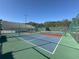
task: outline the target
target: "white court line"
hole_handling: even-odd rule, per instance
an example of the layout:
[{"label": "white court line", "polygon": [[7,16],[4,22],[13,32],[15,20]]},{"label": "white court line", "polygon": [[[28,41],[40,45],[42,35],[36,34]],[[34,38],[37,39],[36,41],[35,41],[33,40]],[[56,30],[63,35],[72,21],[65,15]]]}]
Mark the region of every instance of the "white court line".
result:
[{"label": "white court line", "polygon": [[22,37],[21,41],[22,40],[28,43],[41,49],[51,54],[54,54],[59,44],[62,39],[63,36],[62,36],[59,41],[54,50],[52,51],[54,52],[51,52],[47,50],[36,45],[30,42],[29,41],[34,41],[32,40],[26,41],[28,40],[24,40]]},{"label": "white court line", "polygon": [[54,50],[52,54],[54,54],[57,49],[58,46],[61,41],[63,36],[62,36],[59,41]]},{"label": "white court line", "polygon": [[26,40],[25,41],[22,37],[21,41],[22,40],[28,43],[41,49],[51,54],[53,53],[49,51],[36,45]]}]

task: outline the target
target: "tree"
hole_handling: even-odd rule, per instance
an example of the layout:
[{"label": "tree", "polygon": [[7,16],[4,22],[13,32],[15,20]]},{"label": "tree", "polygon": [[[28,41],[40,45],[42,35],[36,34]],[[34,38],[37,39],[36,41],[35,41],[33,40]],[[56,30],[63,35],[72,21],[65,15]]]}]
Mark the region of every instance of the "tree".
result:
[{"label": "tree", "polygon": [[46,27],[46,31],[50,31],[49,27]]},{"label": "tree", "polygon": [[0,19],[0,34],[1,36],[2,26],[2,19]]}]

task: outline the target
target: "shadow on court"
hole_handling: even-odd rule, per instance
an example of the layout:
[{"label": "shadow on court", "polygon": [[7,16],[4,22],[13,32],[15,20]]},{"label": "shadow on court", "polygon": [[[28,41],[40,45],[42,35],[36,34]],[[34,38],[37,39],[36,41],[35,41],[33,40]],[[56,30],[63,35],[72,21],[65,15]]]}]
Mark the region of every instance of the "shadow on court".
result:
[{"label": "shadow on court", "polygon": [[[1,36],[0,39],[0,59],[14,59],[13,55],[11,54],[14,53],[19,52],[24,50],[33,49],[43,56],[48,59],[49,59],[51,58],[47,56],[38,50],[34,48],[37,46],[35,46],[31,47],[22,49],[20,50],[15,51],[11,51],[7,53],[3,54],[2,53],[3,44],[6,42],[7,42],[7,37],[5,36]],[[40,46],[45,45],[50,43],[45,43],[47,44],[38,45]]]},{"label": "shadow on court", "polygon": [[2,51],[3,43],[7,42],[7,37],[5,36],[0,36],[0,59],[14,59],[12,53],[13,52],[7,52],[9,53],[2,54]]},{"label": "shadow on court", "polygon": [[71,33],[72,36],[79,45],[79,33]]},{"label": "shadow on court", "polygon": [[0,57],[0,59],[14,59],[12,53],[13,52],[9,52],[5,54],[2,54]]}]

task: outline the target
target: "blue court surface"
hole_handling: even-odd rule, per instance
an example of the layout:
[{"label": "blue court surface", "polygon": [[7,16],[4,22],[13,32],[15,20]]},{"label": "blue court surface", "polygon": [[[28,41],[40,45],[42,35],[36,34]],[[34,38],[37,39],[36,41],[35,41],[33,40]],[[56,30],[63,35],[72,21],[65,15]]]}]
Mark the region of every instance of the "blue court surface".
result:
[{"label": "blue court surface", "polygon": [[[48,37],[44,35],[41,33],[34,33],[32,34],[31,34],[27,35],[29,34],[23,35],[19,38],[21,38],[26,42],[34,46],[39,48],[40,49],[41,49],[46,52],[51,54],[55,54],[53,53],[57,50],[56,49],[58,46],[60,42],[62,37]],[[48,34],[62,34],[63,36],[63,32],[57,32],[59,33],[55,32],[57,33],[53,32],[45,32]]]}]

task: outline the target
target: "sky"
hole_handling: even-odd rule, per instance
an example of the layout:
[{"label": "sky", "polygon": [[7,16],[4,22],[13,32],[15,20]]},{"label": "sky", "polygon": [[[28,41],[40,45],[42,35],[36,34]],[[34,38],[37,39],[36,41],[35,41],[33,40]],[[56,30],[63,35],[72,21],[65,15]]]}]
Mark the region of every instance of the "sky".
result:
[{"label": "sky", "polygon": [[30,22],[30,21],[35,22],[42,23],[40,22],[53,21],[61,21],[65,19],[67,19],[71,20],[71,18],[75,17],[79,12],[79,0],[0,0],[0,19],[7,20],[5,21],[20,22]]}]

